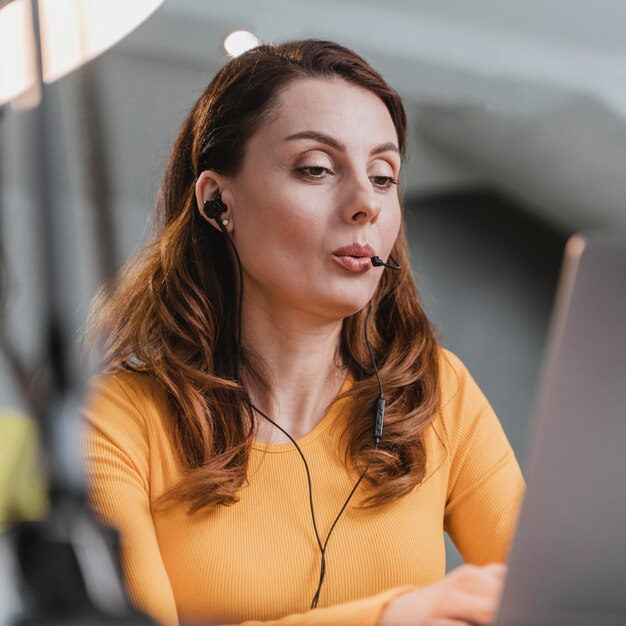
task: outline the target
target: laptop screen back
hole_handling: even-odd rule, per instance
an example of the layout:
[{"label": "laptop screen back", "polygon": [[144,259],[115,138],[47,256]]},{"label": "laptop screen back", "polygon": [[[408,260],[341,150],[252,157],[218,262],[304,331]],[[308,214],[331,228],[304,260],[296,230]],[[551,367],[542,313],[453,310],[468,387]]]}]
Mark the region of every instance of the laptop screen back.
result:
[{"label": "laptop screen back", "polygon": [[596,626],[626,624],[626,239],[576,235],[568,242],[556,302],[533,429],[533,438],[527,473],[528,488],[509,562],[509,571],[496,624],[500,626],[544,624],[591,625]]}]

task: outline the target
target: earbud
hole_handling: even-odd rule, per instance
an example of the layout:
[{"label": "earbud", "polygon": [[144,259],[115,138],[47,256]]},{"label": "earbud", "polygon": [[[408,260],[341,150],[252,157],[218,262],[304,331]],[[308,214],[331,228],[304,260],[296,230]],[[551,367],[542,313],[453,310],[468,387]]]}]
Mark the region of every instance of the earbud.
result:
[{"label": "earbud", "polygon": [[223,202],[219,193],[215,198],[207,200],[204,204],[203,209],[204,215],[209,219],[214,219],[225,226],[229,223],[228,219],[221,219],[221,215],[228,209]]}]

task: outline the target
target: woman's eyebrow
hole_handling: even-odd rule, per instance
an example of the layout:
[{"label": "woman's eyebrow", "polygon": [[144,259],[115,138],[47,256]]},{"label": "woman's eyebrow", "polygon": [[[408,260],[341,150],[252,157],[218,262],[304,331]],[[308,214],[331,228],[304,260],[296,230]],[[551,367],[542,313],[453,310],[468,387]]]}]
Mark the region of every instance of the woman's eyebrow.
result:
[{"label": "woman's eyebrow", "polygon": [[[346,146],[340,141],[324,133],[310,130],[311,131],[302,131],[288,136],[284,140],[310,139],[328,145],[341,152],[346,152]],[[374,147],[370,152],[370,156],[389,151],[395,152],[399,154],[399,148],[392,142],[387,142]]]},{"label": "woman's eyebrow", "polygon": [[328,145],[341,152],[346,152],[346,146],[340,141],[324,133],[311,130],[306,130],[290,135],[284,139],[285,141],[303,139],[309,139]]},{"label": "woman's eyebrow", "polygon": [[399,156],[400,152],[397,146],[392,142],[387,142],[377,146],[370,151],[370,156],[371,156],[385,152],[391,151],[396,152]]}]

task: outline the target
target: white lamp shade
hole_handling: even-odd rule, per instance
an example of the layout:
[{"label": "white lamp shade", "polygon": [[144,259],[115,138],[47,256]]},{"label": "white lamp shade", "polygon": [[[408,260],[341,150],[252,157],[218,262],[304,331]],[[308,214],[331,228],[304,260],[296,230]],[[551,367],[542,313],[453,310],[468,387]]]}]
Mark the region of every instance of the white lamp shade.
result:
[{"label": "white lamp shade", "polygon": [[34,88],[37,82],[35,58],[35,49],[33,43],[33,31],[30,0],[15,0],[0,9],[0,106],[12,100]]},{"label": "white lamp shade", "polygon": [[[43,75],[44,81],[49,83],[65,75],[103,52],[126,36],[155,11],[165,0],[39,0],[39,6]],[[0,105],[16,97],[34,86],[36,81],[32,32],[31,0],[14,0],[0,10]]]}]

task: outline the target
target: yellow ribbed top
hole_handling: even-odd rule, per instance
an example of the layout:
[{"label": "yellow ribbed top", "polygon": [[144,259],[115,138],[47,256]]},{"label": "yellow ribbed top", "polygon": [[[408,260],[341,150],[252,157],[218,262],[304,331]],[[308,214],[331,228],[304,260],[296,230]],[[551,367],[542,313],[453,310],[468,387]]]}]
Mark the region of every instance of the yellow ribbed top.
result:
[{"label": "yellow ribbed top", "polygon": [[[425,436],[429,454],[426,480],[408,495],[382,507],[363,509],[356,506],[366,487],[363,483],[338,523],[328,544],[326,578],[317,609],[308,610],[319,576],[320,556],[312,525],[304,464],[292,444],[253,444],[247,480],[237,504],[188,515],[184,506],[153,514],[152,503],[182,477],[169,440],[168,413],[163,393],[149,377],[125,371],[96,379],[85,412],[88,421],[87,464],[93,504],[104,520],[121,530],[123,562],[130,592],[137,604],[161,623],[239,623],[251,619],[282,626],[375,626],[386,603],[408,589],[430,584],[445,576],[444,530],[448,532],[466,561],[478,564],[506,560],[525,484],[513,452],[493,410],[463,364],[451,352],[441,350],[442,408]],[[315,510],[322,540],[358,477],[344,467],[339,452],[342,420],[349,418],[349,397],[334,404],[316,427],[298,441],[311,469]],[[342,392],[352,383],[347,377]]]}]

